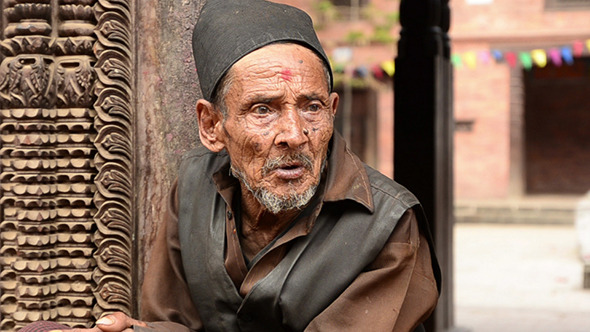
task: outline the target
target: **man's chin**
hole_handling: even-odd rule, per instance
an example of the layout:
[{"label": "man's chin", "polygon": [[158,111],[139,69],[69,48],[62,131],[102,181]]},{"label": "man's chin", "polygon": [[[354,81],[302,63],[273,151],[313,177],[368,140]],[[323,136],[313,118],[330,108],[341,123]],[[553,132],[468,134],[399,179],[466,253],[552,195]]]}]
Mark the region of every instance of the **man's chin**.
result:
[{"label": "man's chin", "polygon": [[265,209],[274,214],[295,210],[303,209],[310,201],[315,194],[317,187],[313,186],[302,192],[304,193],[290,193],[286,195],[281,195],[277,193],[274,193],[264,188],[260,188],[252,191],[252,192],[261,205],[265,207]]},{"label": "man's chin", "polygon": [[[232,174],[244,184],[248,190],[266,210],[274,214],[300,209],[304,208],[315,194],[318,185],[306,185],[305,181],[289,181],[286,183],[279,182],[272,187],[255,187],[246,177],[244,173],[232,166],[231,169]],[[275,183],[276,178],[270,181]],[[277,191],[277,189],[283,189]]]}]

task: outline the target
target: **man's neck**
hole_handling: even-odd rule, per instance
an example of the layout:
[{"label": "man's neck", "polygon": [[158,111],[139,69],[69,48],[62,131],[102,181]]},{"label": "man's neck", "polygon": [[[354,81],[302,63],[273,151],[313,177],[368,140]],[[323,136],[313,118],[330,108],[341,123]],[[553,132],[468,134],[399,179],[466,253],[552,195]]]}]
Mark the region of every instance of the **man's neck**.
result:
[{"label": "man's neck", "polygon": [[250,260],[255,257],[257,253],[263,249],[285,230],[292,221],[298,216],[301,211],[297,209],[287,211],[276,214],[271,213],[262,205],[258,201],[247,189],[242,188],[241,211],[241,220],[237,221],[241,223],[240,240],[243,252],[247,259]]}]

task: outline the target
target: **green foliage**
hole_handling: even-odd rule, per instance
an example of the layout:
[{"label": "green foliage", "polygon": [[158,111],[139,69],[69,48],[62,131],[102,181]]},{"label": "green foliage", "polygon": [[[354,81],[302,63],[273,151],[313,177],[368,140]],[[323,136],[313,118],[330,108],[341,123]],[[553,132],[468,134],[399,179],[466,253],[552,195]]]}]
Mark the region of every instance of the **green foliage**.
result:
[{"label": "green foliage", "polygon": [[334,6],[331,1],[327,0],[322,0],[318,2],[314,2],[313,6],[315,7],[313,8],[321,13],[324,13],[329,12],[334,10]]},{"label": "green foliage", "polygon": [[373,35],[371,37],[371,41],[376,43],[387,44],[394,43],[395,39],[390,32],[391,28],[387,26],[376,26],[374,29]]},{"label": "green foliage", "polygon": [[[396,38],[392,35],[391,31],[395,25],[399,23],[399,11],[389,12],[380,11],[374,4],[370,3],[361,8],[361,18],[370,25],[374,29],[368,36],[366,32],[358,30],[349,30],[345,36],[344,42],[350,45],[363,45],[368,43],[387,44],[391,44],[395,42]],[[329,25],[334,21],[342,19],[340,15],[340,9],[329,0],[317,0],[313,2],[313,7],[318,16],[318,20],[315,21],[316,29],[322,29]]]},{"label": "green foliage", "polygon": [[365,34],[361,31],[357,30],[353,30],[349,31],[345,38],[346,42],[350,44],[357,45],[362,44],[366,42],[366,38]]},{"label": "green foliage", "polygon": [[334,20],[338,19],[338,10],[331,1],[327,0],[321,0],[321,1],[313,3],[313,7],[319,15],[319,22],[316,22],[317,26],[315,27],[320,29]]}]

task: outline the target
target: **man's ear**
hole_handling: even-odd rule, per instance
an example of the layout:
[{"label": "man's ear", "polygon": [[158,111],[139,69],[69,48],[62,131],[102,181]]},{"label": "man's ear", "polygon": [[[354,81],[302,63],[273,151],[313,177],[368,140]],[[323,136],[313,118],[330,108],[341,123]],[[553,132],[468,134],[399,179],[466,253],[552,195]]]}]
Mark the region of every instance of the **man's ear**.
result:
[{"label": "man's ear", "polygon": [[208,101],[203,99],[198,99],[196,106],[196,110],[199,129],[199,136],[201,141],[204,146],[213,152],[218,152],[224,149],[225,145],[221,136],[221,130],[223,119],[223,114],[215,108],[213,104]]},{"label": "man's ear", "polygon": [[332,92],[330,95],[330,101],[332,109],[332,115],[334,116],[336,115],[339,102],[339,96],[336,92]]}]

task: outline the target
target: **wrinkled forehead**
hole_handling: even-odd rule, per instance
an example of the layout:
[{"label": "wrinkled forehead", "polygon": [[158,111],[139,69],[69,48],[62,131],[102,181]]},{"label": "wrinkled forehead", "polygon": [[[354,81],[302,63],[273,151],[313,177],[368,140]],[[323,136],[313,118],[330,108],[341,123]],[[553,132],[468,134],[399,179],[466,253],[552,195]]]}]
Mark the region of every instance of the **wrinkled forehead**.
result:
[{"label": "wrinkled forehead", "polygon": [[235,63],[228,72],[228,76],[232,76],[232,81],[246,81],[253,78],[271,78],[278,79],[285,82],[292,82],[296,81],[309,83],[309,80],[318,80],[322,87],[329,91],[330,78],[329,69],[325,67],[322,59],[312,50],[300,44],[283,42],[267,45],[248,54]]}]

